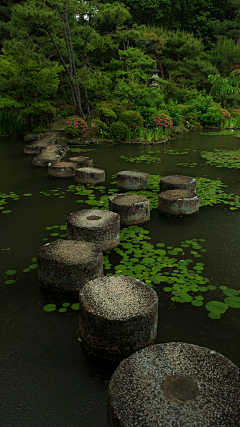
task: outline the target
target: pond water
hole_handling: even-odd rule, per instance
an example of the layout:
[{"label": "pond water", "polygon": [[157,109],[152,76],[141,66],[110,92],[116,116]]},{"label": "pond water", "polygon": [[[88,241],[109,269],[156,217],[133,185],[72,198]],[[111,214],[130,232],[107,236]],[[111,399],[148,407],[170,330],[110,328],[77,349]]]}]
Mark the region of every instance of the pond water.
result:
[{"label": "pond water", "polygon": [[[97,206],[93,203],[108,193],[108,189],[116,189],[112,175],[122,170],[136,169],[155,175],[179,174],[220,181],[227,186],[221,188],[225,193],[240,196],[240,176],[238,170],[216,167],[207,163],[199,154],[203,151],[240,149],[240,139],[227,136],[203,136],[193,132],[178,136],[168,144],[155,146],[120,145],[94,149],[83,154],[92,157],[95,165],[106,170],[106,182],[100,185],[106,189],[93,190],[90,194],[90,204],[76,203],[78,199],[87,200],[87,195],[80,196],[74,193],[74,180],[49,180],[46,168],[32,168],[32,156],[23,155],[23,142],[21,138],[0,138],[1,149],[0,192],[13,197],[3,198],[7,203],[0,212],[11,210],[11,213],[0,213],[1,238],[0,251],[1,304],[0,317],[0,357],[1,375],[0,424],[6,427],[78,427],[107,427],[106,402],[108,381],[117,365],[95,357],[85,351],[78,339],[78,312],[70,307],[77,302],[77,297],[50,292],[39,287],[35,262],[36,251],[45,243],[65,235],[64,226],[61,231],[58,226],[66,224],[66,216],[71,212]],[[159,296],[159,318],[157,343],[179,341],[191,343],[217,350],[239,366],[240,309],[231,306],[217,319],[211,319],[205,305],[210,301],[223,301],[228,297],[236,296],[239,290],[240,210],[236,203],[225,198],[225,203],[217,203],[218,197],[214,194],[205,197],[213,205],[202,206],[198,215],[187,218],[167,218],[158,214],[157,208],[152,209],[150,222],[142,226],[143,231],[133,230],[133,234],[150,237],[146,242],[159,246],[153,248],[166,250],[173,261],[164,261],[163,274],[154,287]],[[182,293],[180,260],[186,261],[185,268],[202,267],[194,269],[195,273],[208,280],[189,274],[192,288],[183,290],[190,297],[188,302],[178,296]],[[112,251],[105,265],[107,274],[114,273],[114,266],[120,263],[122,254]],[[137,157],[147,155],[162,161],[154,163],[131,163],[119,157]],[[141,264],[147,266],[144,278],[154,284],[149,273],[151,262],[146,260]],[[44,312],[43,307],[52,302],[58,308],[52,312]],[[140,263],[129,259],[135,254],[130,252],[128,260],[128,269]],[[65,312],[58,312],[64,303],[70,303]],[[212,182],[204,181],[207,192]],[[226,293],[223,286],[235,290]],[[204,304],[192,305],[193,299]],[[177,255],[175,248],[181,249]],[[147,257],[151,259],[151,249]],[[127,247],[121,251],[128,251]],[[204,189],[201,194],[204,198]]]}]

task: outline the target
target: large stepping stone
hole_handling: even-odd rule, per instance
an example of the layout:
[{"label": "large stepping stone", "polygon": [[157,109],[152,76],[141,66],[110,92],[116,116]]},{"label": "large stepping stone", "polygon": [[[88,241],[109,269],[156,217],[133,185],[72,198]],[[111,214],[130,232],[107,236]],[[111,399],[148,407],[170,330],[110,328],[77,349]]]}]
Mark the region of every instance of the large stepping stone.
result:
[{"label": "large stepping stone", "polygon": [[179,175],[172,175],[170,176],[166,176],[160,179],[160,192],[162,192],[168,190],[180,189],[181,190],[189,190],[195,192],[196,192],[196,179],[192,177]]},{"label": "large stepping stone", "polygon": [[74,162],[57,162],[50,164],[48,166],[48,176],[51,178],[70,178],[75,176],[75,170],[76,166]]},{"label": "large stepping stone", "polygon": [[55,136],[53,135],[49,136],[51,137],[46,137],[38,140],[29,144],[25,145],[24,149],[24,153],[30,155],[36,155],[41,153],[48,145],[53,144],[54,144]]},{"label": "large stepping stone", "polygon": [[149,199],[140,195],[136,194],[128,193],[120,194],[110,196],[108,200],[109,204],[109,210],[118,213],[120,216],[120,221],[122,225],[128,225],[141,224],[146,222],[150,220],[150,204]]},{"label": "large stepping stone", "polygon": [[103,254],[101,248],[93,243],[63,240],[61,241],[55,241],[45,245],[40,248],[37,253],[38,273],[38,279],[42,287],[59,292],[71,293],[75,293],[79,291],[81,287],[89,281],[103,276]]},{"label": "large stepping stone", "polygon": [[226,358],[215,351],[210,349],[191,344],[173,342],[154,345],[137,352],[126,360],[122,361],[112,376],[109,384],[108,397],[108,427],[221,427],[236,427],[240,425],[240,369]]},{"label": "large stepping stone", "polygon": [[159,212],[167,216],[182,217],[191,216],[199,212],[199,208],[200,196],[194,192],[187,190],[182,190],[178,189],[176,190],[167,190],[159,193],[158,198],[158,206]]},{"label": "large stepping stone", "polygon": [[116,186],[121,189],[134,190],[147,189],[148,187],[148,182],[149,174],[147,173],[142,172],[138,171],[133,171],[129,170],[131,171],[122,171],[117,173],[117,182]]},{"label": "large stepping stone", "polygon": [[86,167],[93,167],[93,159],[89,158],[91,157],[77,156],[79,157],[70,157],[69,160],[70,161],[75,163],[77,168]]},{"label": "large stepping stone", "polygon": [[76,168],[75,173],[75,178],[76,182],[85,183],[95,184],[98,183],[105,181],[105,171],[102,169],[90,167],[83,167],[79,168]]},{"label": "large stepping stone", "polygon": [[77,212],[71,213],[67,218],[67,238],[75,240],[91,242],[96,244],[100,246],[104,251],[114,248],[120,244],[120,216],[116,213],[98,209],[96,210],[86,209]]},{"label": "large stepping stone", "polygon": [[80,290],[79,297],[79,334],[84,346],[95,355],[113,360],[119,360],[131,354],[137,350],[153,343],[157,333],[158,307],[158,297],[155,291],[147,286],[139,280],[126,276],[107,276],[103,278],[91,281]]},{"label": "large stepping stone", "polygon": [[34,167],[47,167],[49,163],[51,163],[60,162],[63,157],[65,157],[65,156],[69,149],[68,145],[65,143],[61,143],[63,144],[51,144],[46,147],[40,154],[33,159],[32,163]]}]

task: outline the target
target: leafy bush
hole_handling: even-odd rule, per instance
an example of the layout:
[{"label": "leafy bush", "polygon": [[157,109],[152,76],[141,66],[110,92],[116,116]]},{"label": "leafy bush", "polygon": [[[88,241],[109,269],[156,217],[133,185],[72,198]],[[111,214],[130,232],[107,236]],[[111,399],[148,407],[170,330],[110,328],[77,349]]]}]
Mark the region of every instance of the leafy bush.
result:
[{"label": "leafy bush", "polygon": [[66,123],[65,129],[65,133],[71,138],[78,137],[82,136],[80,137],[86,136],[89,132],[88,124],[83,119],[79,118],[70,118]]},{"label": "leafy bush", "polygon": [[[198,117],[196,112],[191,112],[184,114],[182,117],[183,122],[185,126],[189,129],[194,129],[198,124]],[[183,108],[183,112],[184,110],[186,108]]]},{"label": "leafy bush", "polygon": [[18,112],[14,111],[5,110],[1,110],[0,113],[0,134],[7,135],[17,134],[20,130],[22,125],[22,123]]},{"label": "leafy bush", "polygon": [[143,126],[143,119],[140,113],[136,111],[130,110],[124,110],[121,115],[121,119],[129,128],[133,129],[138,128]]},{"label": "leafy bush", "polygon": [[75,107],[69,104],[61,104],[56,107],[56,109],[57,113],[62,117],[68,117],[68,116],[76,114],[76,112]]},{"label": "leafy bush", "polygon": [[98,109],[98,112],[101,120],[109,125],[114,122],[121,120],[121,117],[124,110],[125,112],[126,106],[121,103],[121,102],[114,100],[102,103]]},{"label": "leafy bush", "polygon": [[99,109],[100,120],[101,120],[109,125],[115,121],[117,120],[117,114],[110,108],[105,107],[101,107],[100,111]]},{"label": "leafy bush", "polygon": [[25,108],[21,110],[21,115],[22,119],[26,122],[27,126],[29,126],[32,128],[37,125],[43,125],[43,126],[50,123],[55,119],[56,115],[56,109],[47,101],[42,101],[44,102],[35,103],[30,107]]},{"label": "leafy bush", "polygon": [[94,125],[93,129],[95,130],[96,135],[97,135],[101,138],[108,138],[109,136],[108,128],[107,124],[102,121],[99,119],[95,119],[94,121]]},{"label": "leafy bush", "polygon": [[160,111],[160,112],[153,114],[150,118],[150,123],[152,127],[162,127],[163,129],[170,128],[171,130],[173,123],[173,122],[167,113],[163,111]]},{"label": "leafy bush", "polygon": [[32,133],[37,134],[45,133],[46,131],[46,130],[43,126],[39,126],[33,130],[32,129]]},{"label": "leafy bush", "polygon": [[177,126],[182,120],[182,110],[181,106],[177,104],[177,102],[170,101],[168,105],[167,104],[167,109],[170,116],[172,120],[174,125]]},{"label": "leafy bush", "polygon": [[126,140],[128,136],[128,127],[125,123],[121,121],[116,121],[118,122],[114,122],[110,125],[109,130],[110,137],[118,141]]}]

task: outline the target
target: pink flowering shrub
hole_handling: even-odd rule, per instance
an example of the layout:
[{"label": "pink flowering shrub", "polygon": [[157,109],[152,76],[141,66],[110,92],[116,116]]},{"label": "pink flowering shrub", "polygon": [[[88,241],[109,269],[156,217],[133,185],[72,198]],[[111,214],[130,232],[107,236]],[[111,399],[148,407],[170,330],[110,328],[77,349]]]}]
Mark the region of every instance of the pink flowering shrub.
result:
[{"label": "pink flowering shrub", "polygon": [[156,113],[150,116],[150,123],[151,127],[155,127],[156,128],[161,127],[164,129],[171,129],[173,125],[173,122],[169,115],[164,112],[158,112],[160,113]]},{"label": "pink flowering shrub", "polygon": [[80,118],[72,118],[68,120],[67,120],[65,124],[65,132],[70,138],[81,137],[88,136],[86,135],[90,132],[88,126],[87,122]]}]

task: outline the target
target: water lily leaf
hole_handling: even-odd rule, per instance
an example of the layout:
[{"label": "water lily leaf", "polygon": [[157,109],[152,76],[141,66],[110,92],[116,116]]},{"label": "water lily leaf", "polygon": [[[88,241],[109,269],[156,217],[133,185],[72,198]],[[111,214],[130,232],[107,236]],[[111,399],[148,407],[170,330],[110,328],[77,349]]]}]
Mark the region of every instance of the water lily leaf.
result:
[{"label": "water lily leaf", "polygon": [[232,296],[230,296],[224,299],[225,304],[228,304],[226,305],[232,308],[240,308],[240,298],[238,297]]},{"label": "water lily leaf", "polygon": [[203,302],[199,300],[193,299],[195,300],[191,301],[191,303],[193,306],[197,306],[198,307],[203,305]]},{"label": "water lily leaf", "polygon": [[232,289],[228,288],[230,289],[224,289],[223,292],[224,294],[231,297],[231,296],[235,296],[239,294],[239,291],[235,290],[236,289]]},{"label": "water lily leaf", "polygon": [[66,312],[67,310],[67,308],[63,307],[59,309],[59,312]]},{"label": "water lily leaf", "polygon": [[13,212],[10,210],[2,210],[1,213],[3,214],[7,214]]},{"label": "water lily leaf", "polygon": [[26,268],[22,270],[22,271],[26,273],[26,272],[30,272],[31,271],[30,268]]},{"label": "water lily leaf", "polygon": [[5,274],[8,275],[13,275],[17,273],[17,271],[15,270],[9,270],[5,271]]},{"label": "water lily leaf", "polygon": [[79,303],[73,303],[71,306],[72,309],[75,310],[79,310]]},{"label": "water lily leaf", "polygon": [[216,290],[216,286],[210,285],[209,285],[206,287],[210,290]]},{"label": "water lily leaf", "polygon": [[209,314],[208,312],[208,317],[212,319],[220,319],[221,318],[221,314],[212,312],[210,312]]},{"label": "water lily leaf", "polygon": [[44,311],[48,312],[55,311],[56,309],[56,305],[54,304],[48,304],[44,306],[43,309]]},{"label": "water lily leaf", "polygon": [[28,267],[31,271],[32,270],[37,268],[37,264],[31,264],[33,265],[29,265]]},{"label": "water lily leaf", "polygon": [[7,280],[6,279],[5,284],[9,285],[15,283],[15,280]]},{"label": "water lily leaf", "polygon": [[64,307],[66,307],[70,306],[70,303],[66,302],[64,303],[62,303],[63,308]]},{"label": "water lily leaf", "polygon": [[[218,301],[209,301],[205,306],[205,308],[213,313],[217,313],[222,314],[228,309],[228,305],[225,303]],[[230,298],[229,296],[228,298]],[[239,299],[240,301],[240,298]]]},{"label": "water lily leaf", "polygon": [[31,196],[33,195],[31,193],[26,193],[22,195],[28,197]]}]

